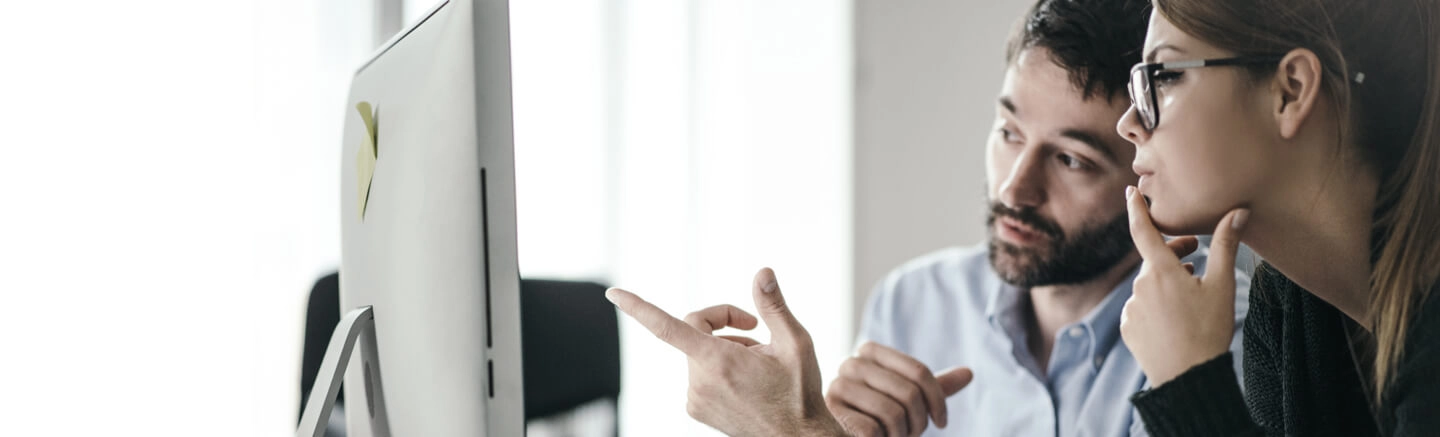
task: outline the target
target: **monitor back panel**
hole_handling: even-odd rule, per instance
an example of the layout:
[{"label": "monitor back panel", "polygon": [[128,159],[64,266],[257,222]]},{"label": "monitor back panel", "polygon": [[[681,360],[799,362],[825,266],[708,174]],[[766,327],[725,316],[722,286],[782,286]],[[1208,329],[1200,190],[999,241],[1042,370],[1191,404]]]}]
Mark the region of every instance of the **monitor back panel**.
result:
[{"label": "monitor back panel", "polygon": [[[451,0],[395,39],[355,75],[345,113],[341,205],[342,227],[341,312],[366,305],[374,306],[378,363],[364,362],[364,354],[354,353],[345,378],[347,423],[352,436],[375,435],[369,395],[374,397],[373,374],[379,374],[390,436],[518,436],[524,434],[518,267],[516,259],[515,210],[508,13],[505,0]],[[355,105],[361,101],[371,104],[375,134],[373,168],[361,154],[370,131]]]}]

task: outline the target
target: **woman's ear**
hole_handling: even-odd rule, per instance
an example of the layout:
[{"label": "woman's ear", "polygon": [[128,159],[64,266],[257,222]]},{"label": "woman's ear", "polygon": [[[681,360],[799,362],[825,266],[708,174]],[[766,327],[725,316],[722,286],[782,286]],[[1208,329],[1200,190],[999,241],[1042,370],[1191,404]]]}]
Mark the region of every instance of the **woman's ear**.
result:
[{"label": "woman's ear", "polygon": [[1275,79],[1278,93],[1278,100],[1274,114],[1281,138],[1292,139],[1298,134],[1300,128],[1312,113],[1315,106],[1319,99],[1319,92],[1324,77],[1318,56],[1308,49],[1298,48],[1287,53],[1279,63]]}]

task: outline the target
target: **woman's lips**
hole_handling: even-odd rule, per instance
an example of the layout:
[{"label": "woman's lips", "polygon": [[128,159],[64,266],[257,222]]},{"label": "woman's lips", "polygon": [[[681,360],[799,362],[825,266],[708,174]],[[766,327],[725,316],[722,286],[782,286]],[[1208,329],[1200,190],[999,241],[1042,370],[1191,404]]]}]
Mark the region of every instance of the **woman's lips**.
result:
[{"label": "woman's lips", "polygon": [[1142,163],[1137,159],[1132,165],[1132,169],[1134,173],[1142,177],[1148,175],[1153,174],[1154,170],[1148,166]]}]

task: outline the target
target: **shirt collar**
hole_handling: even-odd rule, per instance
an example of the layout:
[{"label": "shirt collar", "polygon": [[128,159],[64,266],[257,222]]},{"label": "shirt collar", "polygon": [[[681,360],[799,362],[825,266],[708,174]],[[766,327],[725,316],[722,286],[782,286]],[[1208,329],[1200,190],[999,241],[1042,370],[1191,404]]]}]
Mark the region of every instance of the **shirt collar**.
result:
[{"label": "shirt collar", "polygon": [[[1082,327],[1089,336],[1092,349],[1091,363],[1097,369],[1103,365],[1103,359],[1120,338],[1119,329],[1120,315],[1133,290],[1133,281],[1138,271],[1138,265],[1094,308],[1085,316],[1070,327]],[[992,279],[985,314],[992,327],[1005,333],[1013,339],[1024,333],[1025,326],[1024,319],[1024,306],[1029,304],[1028,291],[1007,283],[1000,279],[991,268],[988,272]]]}]

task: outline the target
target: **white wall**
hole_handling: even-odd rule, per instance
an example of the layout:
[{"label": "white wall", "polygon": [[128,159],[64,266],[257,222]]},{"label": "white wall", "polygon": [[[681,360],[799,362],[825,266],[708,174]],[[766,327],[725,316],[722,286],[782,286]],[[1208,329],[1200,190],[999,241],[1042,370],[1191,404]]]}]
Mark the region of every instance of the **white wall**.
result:
[{"label": "white wall", "polygon": [[371,48],[368,4],[342,0],[190,1],[78,1],[5,2],[0,7],[0,40],[6,54],[0,74],[0,299],[0,435],[260,436],[293,434],[297,406],[301,331],[306,292],[321,272],[334,269],[338,255],[338,137],[348,77]]},{"label": "white wall", "polygon": [[[762,265],[775,268],[796,311],[815,335],[822,362],[837,364],[849,350],[851,278],[845,273],[850,259],[850,88],[849,9],[846,3],[818,0],[779,3],[756,1],[641,1],[573,2],[551,0],[512,4],[515,73],[517,182],[522,273],[533,276],[595,278],[636,292],[678,316],[721,302],[751,308],[750,278]],[[683,356],[627,318],[622,322],[623,374],[620,427],[624,435],[714,435],[685,414],[686,369]]]},{"label": "white wall", "polygon": [[984,238],[984,147],[1004,69],[1004,44],[1013,23],[1032,5],[1031,0],[976,1],[935,0],[905,1],[856,0],[855,7],[854,205],[855,213],[853,276],[856,317],[873,287],[887,272],[906,260],[945,246],[978,243]]}]

